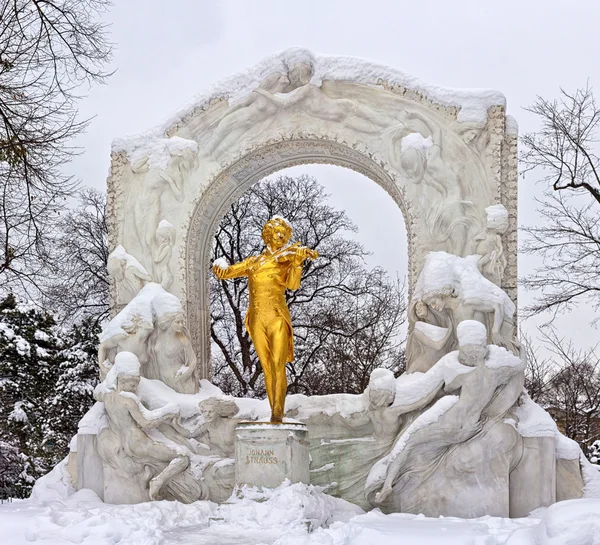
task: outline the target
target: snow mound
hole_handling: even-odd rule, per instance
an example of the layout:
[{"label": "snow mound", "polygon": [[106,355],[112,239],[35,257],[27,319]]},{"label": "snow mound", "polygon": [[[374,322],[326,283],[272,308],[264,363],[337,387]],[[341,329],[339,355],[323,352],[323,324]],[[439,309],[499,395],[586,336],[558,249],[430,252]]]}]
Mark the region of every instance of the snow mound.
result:
[{"label": "snow mound", "polygon": [[287,480],[276,489],[264,489],[244,487],[235,492],[226,504],[220,505],[219,514],[227,521],[237,520],[249,530],[261,529],[267,532],[275,530],[280,534],[302,534],[320,527],[327,527],[335,522],[346,522],[353,516],[364,513],[361,508],[344,500],[324,494],[321,488],[301,483],[292,484]]},{"label": "snow mound", "polygon": [[600,500],[576,499],[556,503],[548,507],[539,525],[531,528],[518,530],[507,539],[506,545],[597,545],[600,541]]},{"label": "snow mound", "polygon": [[574,441],[566,437],[561,433],[552,417],[545,410],[532,400],[528,394],[524,391],[521,395],[515,408],[514,413],[518,420],[516,427],[517,431],[524,437],[540,437],[549,436],[555,438],[556,457],[560,459],[580,459],[581,454],[581,450],[578,444]]},{"label": "snow mound", "polygon": [[441,251],[428,253],[423,268],[417,280],[413,296],[415,300],[422,300],[425,295],[438,294],[448,296],[453,295],[466,300],[480,300],[503,306],[505,315],[511,319],[514,315],[516,308],[508,295],[499,287],[484,277],[479,270],[477,264],[481,256],[473,255],[461,257]]},{"label": "snow mound", "polygon": [[400,147],[401,149],[401,153],[403,153],[410,148],[414,149],[425,155],[426,155],[428,151],[433,145],[432,137],[428,136],[427,138],[423,137],[420,133],[414,132],[409,134],[402,138]]},{"label": "snow mound", "polygon": [[147,275],[148,273],[146,269],[143,266],[133,255],[129,254],[123,246],[119,244],[108,257],[108,260],[116,259],[118,261],[123,261],[126,263],[126,267],[133,267],[140,271],[143,274]]},{"label": "snow mound", "polygon": [[[186,149],[195,154],[198,150],[198,146],[197,142],[176,136],[168,138],[160,137],[160,133],[153,131],[149,134],[141,134],[129,137],[122,138],[118,138],[113,141],[112,148],[114,152],[124,151],[129,155],[130,161],[134,168],[139,165],[144,169],[154,168],[166,170],[171,156],[181,156]],[[148,158],[147,162],[144,161]]]},{"label": "snow mound", "polygon": [[48,473],[37,480],[33,487],[30,498],[37,502],[44,502],[56,500],[62,500],[67,498],[75,492],[70,474],[67,469],[68,456],[60,462]]},{"label": "snow mound", "polygon": [[108,419],[103,402],[96,402],[81,419],[78,425],[78,434],[87,434],[96,435],[103,429],[108,427]]},{"label": "snow mound", "polygon": [[369,384],[368,388],[375,390],[385,390],[395,392],[396,388],[394,373],[390,370],[385,368],[377,368],[372,371],[370,377]]},{"label": "snow mound", "polygon": [[103,326],[99,339],[101,343],[106,341],[117,335],[127,335],[126,330],[132,326],[137,321],[141,322],[147,327],[152,327],[153,321],[153,315],[152,302],[154,298],[160,294],[166,293],[160,284],[150,282],[143,287],[140,291],[116,316]]},{"label": "snow mound", "polygon": [[35,517],[27,516],[28,524],[20,524],[20,531],[27,541],[39,541],[56,545],[68,544],[111,545],[115,544],[142,545],[163,545],[168,543],[245,544],[272,543],[283,539],[285,543],[302,543],[309,538],[309,532],[335,524],[345,523],[353,517],[364,513],[360,508],[343,500],[328,496],[315,486],[285,483],[273,490],[241,489],[222,505],[207,501],[198,501],[188,505],[173,501],[148,502],[135,505],[106,505],[90,490],[82,490],[66,498],[56,498],[52,503],[39,505]]},{"label": "snow mound", "polygon": [[486,219],[488,228],[492,228],[496,230],[501,233],[503,233],[508,229],[509,223],[509,217],[508,210],[501,204],[496,204],[485,208],[486,215]]}]

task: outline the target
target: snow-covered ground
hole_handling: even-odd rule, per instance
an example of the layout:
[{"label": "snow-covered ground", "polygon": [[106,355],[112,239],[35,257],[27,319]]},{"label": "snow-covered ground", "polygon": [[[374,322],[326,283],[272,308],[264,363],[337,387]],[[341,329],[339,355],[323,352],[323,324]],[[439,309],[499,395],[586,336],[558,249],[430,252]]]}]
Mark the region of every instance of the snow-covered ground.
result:
[{"label": "snow-covered ground", "polygon": [[525,519],[506,519],[490,517],[468,520],[453,518],[432,518],[403,514],[384,515],[377,510],[365,513],[359,508],[343,500],[332,498],[313,486],[284,484],[276,490],[261,492],[250,489],[233,496],[227,503],[220,505],[204,500],[187,506],[177,502],[160,501],[133,505],[105,505],[91,490],[82,490],[64,499],[17,501],[0,505],[0,542],[4,545],[46,544],[127,545],[251,545],[264,544],[287,545],[585,545],[600,545],[600,500],[574,500],[558,503],[547,509],[540,509]]}]

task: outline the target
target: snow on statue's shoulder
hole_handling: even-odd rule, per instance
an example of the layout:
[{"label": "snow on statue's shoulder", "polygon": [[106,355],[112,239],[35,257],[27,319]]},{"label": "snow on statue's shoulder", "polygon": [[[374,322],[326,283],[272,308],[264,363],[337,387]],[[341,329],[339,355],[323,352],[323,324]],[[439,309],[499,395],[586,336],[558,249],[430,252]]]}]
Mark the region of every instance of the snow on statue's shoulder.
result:
[{"label": "snow on statue's shoulder", "polygon": [[84,434],[97,435],[103,429],[108,427],[108,420],[103,402],[96,402],[81,419],[78,425],[78,434]]}]

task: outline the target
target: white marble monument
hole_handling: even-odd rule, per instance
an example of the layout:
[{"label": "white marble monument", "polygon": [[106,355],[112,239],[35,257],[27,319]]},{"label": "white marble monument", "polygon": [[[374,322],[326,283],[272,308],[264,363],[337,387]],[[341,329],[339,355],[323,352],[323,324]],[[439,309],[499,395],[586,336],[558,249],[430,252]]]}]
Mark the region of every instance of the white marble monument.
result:
[{"label": "white marble monument", "polygon": [[[503,94],[493,91],[463,91],[430,86],[396,70],[357,59],[322,56],[294,48],[274,56],[197,97],[164,124],[144,134],[114,141],[108,186],[111,295],[113,318],[100,335],[99,370],[103,382],[96,391],[97,403],[82,422],[78,439],[78,486],[92,486],[107,502],[120,503],[161,499],[226,501],[237,483],[275,485],[285,477],[324,486],[328,492],[368,509],[377,506],[386,511],[469,517],[487,515],[524,516],[532,509],[584,494],[579,447],[561,435],[550,417],[523,392],[524,361],[516,335],[517,235],[517,126],[506,114]],[[410,300],[409,305],[408,372],[397,378],[384,369],[376,369],[362,395],[287,396],[286,417],[302,422],[308,430],[280,428],[287,438],[274,440],[270,431],[244,422],[268,419],[268,401],[230,398],[210,383],[209,255],[215,231],[228,206],[257,180],[284,167],[308,163],[328,163],[350,168],[367,175],[386,190],[404,213],[408,235]]]}]

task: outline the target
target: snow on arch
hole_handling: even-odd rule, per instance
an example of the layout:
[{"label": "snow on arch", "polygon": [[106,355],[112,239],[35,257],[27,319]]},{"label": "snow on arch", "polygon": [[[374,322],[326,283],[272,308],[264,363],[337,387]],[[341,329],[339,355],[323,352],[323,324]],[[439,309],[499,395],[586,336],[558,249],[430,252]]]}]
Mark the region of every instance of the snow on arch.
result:
[{"label": "snow on arch", "polygon": [[[293,47],[267,57],[252,67],[231,76],[211,86],[191,99],[162,123],[146,132],[114,139],[112,145],[112,152],[125,152],[132,164],[148,155],[152,164],[165,165],[171,148],[183,149],[187,147],[196,150],[193,141],[171,136],[172,132],[185,121],[187,117],[198,111],[206,111],[214,101],[225,99],[230,106],[251,93],[268,76],[276,72],[286,72],[291,65],[302,62],[310,62],[315,70],[310,83],[319,86],[325,81],[337,81],[383,88],[398,88],[416,93],[432,103],[457,109],[457,121],[486,125],[489,107],[496,106],[506,107],[506,97],[499,91],[488,89],[463,89],[449,88],[427,83],[403,71],[375,62],[355,57],[317,54],[305,48]],[[511,128],[515,125],[514,120],[510,118]]]}]

